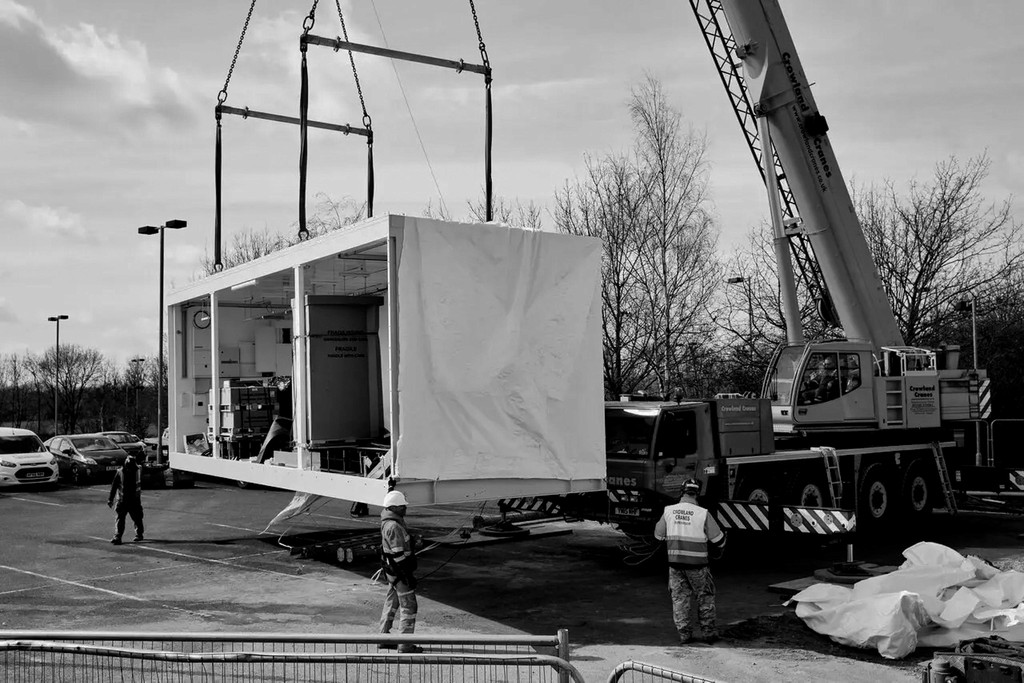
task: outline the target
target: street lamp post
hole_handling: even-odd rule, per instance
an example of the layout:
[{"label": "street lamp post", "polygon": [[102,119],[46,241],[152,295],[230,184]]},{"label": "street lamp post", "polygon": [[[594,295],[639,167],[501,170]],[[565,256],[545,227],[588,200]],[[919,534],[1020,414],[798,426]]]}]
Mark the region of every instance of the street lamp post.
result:
[{"label": "street lamp post", "polygon": [[[976,324],[976,298],[972,293],[968,301],[961,301],[958,308],[964,312],[970,310],[972,326],[972,342],[973,372],[977,375],[978,363],[978,354]],[[981,450],[981,433],[980,426],[976,421],[975,425],[976,447],[976,466],[983,466],[983,458]]]},{"label": "street lamp post", "polygon": [[159,312],[158,319],[159,323],[158,344],[158,367],[156,392],[157,396],[157,419],[156,423],[157,437],[157,461],[160,462],[162,451],[162,412],[163,376],[164,357],[163,350],[164,293],[164,229],[184,229],[188,223],[184,220],[175,219],[167,221],[163,226],[144,226],[138,228],[138,233],[142,235],[160,234],[159,267]]},{"label": "street lamp post", "polygon": [[59,355],[60,347],[59,349],[60,337],[59,333],[60,327],[60,321],[69,319],[68,315],[62,314],[48,317],[48,321],[56,323],[56,337],[54,371],[54,434],[57,434],[59,429],[58,424],[58,403]]}]

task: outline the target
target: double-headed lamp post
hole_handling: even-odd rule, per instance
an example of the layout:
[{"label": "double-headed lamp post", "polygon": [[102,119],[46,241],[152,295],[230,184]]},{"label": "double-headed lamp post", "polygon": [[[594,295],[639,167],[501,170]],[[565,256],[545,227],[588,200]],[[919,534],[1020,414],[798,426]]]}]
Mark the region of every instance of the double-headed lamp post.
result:
[{"label": "double-headed lamp post", "polygon": [[158,319],[159,323],[158,344],[158,367],[156,392],[157,396],[157,419],[156,423],[157,437],[157,461],[160,461],[162,450],[162,406],[164,357],[163,350],[164,293],[164,229],[184,229],[187,225],[186,220],[175,219],[167,221],[163,226],[144,226],[138,228],[138,233],[142,235],[160,234],[159,267],[159,312]]},{"label": "double-headed lamp post", "polygon": [[69,319],[69,315],[60,314],[48,317],[48,321],[56,323],[56,340],[55,351],[54,374],[54,434],[57,434],[59,430],[58,421],[58,394],[59,365],[60,321]]}]

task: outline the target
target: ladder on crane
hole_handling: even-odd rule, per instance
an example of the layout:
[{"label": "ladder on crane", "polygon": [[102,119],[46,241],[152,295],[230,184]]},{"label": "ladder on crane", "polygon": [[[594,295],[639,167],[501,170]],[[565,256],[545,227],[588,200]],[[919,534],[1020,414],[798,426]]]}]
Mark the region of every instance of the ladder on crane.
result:
[{"label": "ladder on crane", "polygon": [[824,446],[816,448],[822,455],[825,467],[826,477],[833,506],[839,507],[841,503],[843,492],[843,485],[838,456],[835,449],[831,447]]},{"label": "ladder on crane", "polygon": [[932,447],[939,479],[939,483],[942,490],[946,508],[950,514],[956,514],[958,510],[955,496],[949,476],[940,442],[933,442]]}]

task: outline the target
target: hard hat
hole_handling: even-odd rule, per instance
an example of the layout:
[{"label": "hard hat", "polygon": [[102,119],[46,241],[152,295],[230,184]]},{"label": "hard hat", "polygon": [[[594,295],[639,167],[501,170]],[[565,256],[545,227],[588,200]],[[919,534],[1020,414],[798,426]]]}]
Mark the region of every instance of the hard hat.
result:
[{"label": "hard hat", "polygon": [[683,484],[682,488],[684,492],[696,492],[700,491],[701,485],[696,479],[691,478],[686,480]]},{"label": "hard hat", "polygon": [[383,501],[382,506],[386,508],[394,506],[408,506],[408,501],[402,492],[397,490],[392,490],[385,495]]}]

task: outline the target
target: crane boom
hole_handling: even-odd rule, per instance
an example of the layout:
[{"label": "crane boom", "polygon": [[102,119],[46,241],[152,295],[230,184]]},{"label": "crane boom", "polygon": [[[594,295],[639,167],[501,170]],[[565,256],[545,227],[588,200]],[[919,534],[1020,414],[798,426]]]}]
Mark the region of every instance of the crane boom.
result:
[{"label": "crane boom", "polygon": [[767,119],[773,144],[803,220],[802,229],[808,238],[847,338],[870,342],[875,349],[885,346],[902,346],[904,342],[853,207],[849,193],[827,135],[827,124],[817,107],[777,0],[722,0],[722,6],[736,42],[736,55],[744,64],[744,81],[756,115]]}]

